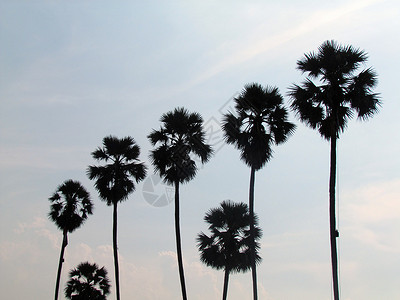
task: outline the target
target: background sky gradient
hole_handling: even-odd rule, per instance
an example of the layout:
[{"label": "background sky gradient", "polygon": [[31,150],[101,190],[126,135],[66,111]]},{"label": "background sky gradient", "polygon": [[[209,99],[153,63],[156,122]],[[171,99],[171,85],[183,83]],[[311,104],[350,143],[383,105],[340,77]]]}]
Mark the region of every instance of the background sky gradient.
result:
[{"label": "background sky gradient", "polygon": [[[48,219],[49,197],[65,179],[79,180],[90,192],[96,209],[84,225],[69,236],[61,284],[64,289],[68,271],[85,260],[107,267],[114,288],[112,246],[112,209],[100,200],[86,174],[87,165],[95,163],[89,154],[98,147],[106,135],[133,136],[141,148],[141,159],[149,165],[150,144],[146,137],[153,128],[158,129],[161,114],[180,106],[201,113],[206,123],[209,141],[218,150],[210,162],[200,169],[196,178],[181,188],[181,219],[183,254],[189,299],[221,299],[224,274],[201,265],[195,243],[196,234],[207,229],[203,219],[205,212],[226,199],[248,202],[249,169],[240,161],[238,151],[222,142],[219,121],[232,105],[232,98],[248,83],[277,86],[286,99],[289,85],[301,82],[303,76],[296,68],[296,62],[305,53],[316,50],[321,43],[331,39],[366,50],[370,57],[365,67],[372,66],[378,74],[379,84],[377,88],[383,102],[380,113],[367,122],[352,121],[338,143],[338,203],[340,282],[342,300],[400,300],[400,160],[398,71],[400,47],[400,4],[398,0],[280,1],[168,1],[0,1],[0,282],[1,298],[10,300],[31,299],[49,299],[53,297],[62,234]],[[255,206],[263,232],[261,255],[264,259],[258,270],[260,299],[275,300],[307,299],[316,300],[332,299],[328,214],[329,145],[316,132],[299,123],[291,112],[291,120],[298,125],[296,132],[285,144],[274,148],[274,158],[256,175]],[[170,192],[164,184],[155,185],[158,177],[149,177],[119,208],[119,249],[121,273],[121,295],[123,299],[174,300],[181,298],[176,256],[172,204],[156,207],[150,204],[146,191],[158,196]],[[251,277],[250,273],[231,275],[228,296],[230,300],[251,299]],[[109,299],[115,299],[114,289]]]}]

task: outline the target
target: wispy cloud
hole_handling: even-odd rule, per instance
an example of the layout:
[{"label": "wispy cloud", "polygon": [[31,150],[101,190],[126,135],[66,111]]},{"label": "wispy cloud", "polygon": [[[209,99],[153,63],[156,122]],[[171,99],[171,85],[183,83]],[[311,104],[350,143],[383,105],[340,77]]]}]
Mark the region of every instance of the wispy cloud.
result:
[{"label": "wispy cloud", "polygon": [[[229,47],[224,46],[223,51],[220,55],[221,59],[214,63],[212,67],[206,70],[200,74],[189,83],[187,87],[191,87],[209,79],[237,65],[243,64],[262,54],[267,55],[271,50],[289,46],[289,43],[296,39],[312,32],[322,30],[326,25],[334,23],[334,26],[346,26],[337,21],[348,15],[366,8],[382,1],[383,0],[371,0],[367,1],[352,1],[334,9],[330,9],[314,11],[311,15],[305,13],[302,20],[294,24],[293,20],[298,20],[297,12],[292,12],[292,21],[286,16],[285,19],[292,23],[288,29],[276,32],[276,34],[268,35],[270,23],[258,27],[251,34],[247,40],[234,41]],[[274,16],[273,18],[279,19],[279,16]]]}]

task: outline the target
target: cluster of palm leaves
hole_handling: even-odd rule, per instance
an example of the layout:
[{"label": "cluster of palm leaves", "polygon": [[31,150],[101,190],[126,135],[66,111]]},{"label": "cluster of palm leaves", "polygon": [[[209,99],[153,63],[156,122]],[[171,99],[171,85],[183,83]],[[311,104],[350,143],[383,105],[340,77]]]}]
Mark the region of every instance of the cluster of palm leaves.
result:
[{"label": "cluster of palm leaves", "polygon": [[70,279],[67,283],[65,290],[65,295],[67,299],[76,300],[105,300],[107,295],[110,293],[110,285],[109,280],[107,276],[107,271],[104,267],[100,268],[95,263],[91,264],[88,262],[84,262],[79,264],[76,268],[71,270],[69,274]]},{"label": "cluster of palm leaves", "polygon": [[[227,298],[229,273],[251,271],[253,283],[253,299],[258,299],[256,266],[261,260],[259,253],[261,232],[254,209],[255,174],[273,157],[273,146],[284,143],[294,133],[295,125],[288,120],[288,112],[278,88],[253,83],[245,86],[239,96],[234,99],[234,110],[223,115],[222,124],[226,143],[234,145],[240,152],[241,158],[250,169],[249,204],[225,201],[218,207],[207,212],[204,221],[209,224],[210,235],[199,233],[197,241],[201,262],[216,269],[224,269],[223,299]],[[349,119],[356,113],[359,119],[366,120],[377,112],[380,105],[379,97],[371,91],[376,84],[376,75],[370,67],[357,73],[358,67],[368,59],[365,52],[349,46],[345,47],[333,41],[325,41],[316,53],[309,53],[297,63],[298,69],[308,75],[302,85],[293,85],[290,89],[291,107],[301,121],[319,132],[323,138],[331,141],[331,162],[329,194],[331,249],[333,288],[335,300],[339,299],[336,240],[338,236],[335,213],[336,141],[346,127]],[[173,185],[175,190],[175,235],[182,299],[187,300],[180,230],[180,203],[179,192],[180,186],[194,178],[198,170],[196,162],[207,163],[214,151],[206,142],[206,136],[201,115],[182,108],[176,108],[162,115],[160,129],[151,131],[147,138],[154,147],[150,154],[151,162],[155,170],[167,184]],[[113,245],[116,297],[120,300],[119,273],[117,237],[117,206],[135,190],[137,184],[146,177],[147,167],[139,160],[140,148],[132,137],[120,138],[108,136],[103,139],[103,145],[92,152],[92,157],[103,165],[87,167],[88,178],[93,179],[100,198],[113,208]],[[64,252],[68,242],[67,234],[78,228],[92,212],[93,207],[89,194],[79,182],[68,180],[61,185],[50,199],[52,203],[49,216],[63,232],[63,237],[55,290],[55,299],[57,300]],[[70,279],[64,292],[69,299],[105,299],[110,289],[106,271],[88,263],[83,263],[70,272]]]}]

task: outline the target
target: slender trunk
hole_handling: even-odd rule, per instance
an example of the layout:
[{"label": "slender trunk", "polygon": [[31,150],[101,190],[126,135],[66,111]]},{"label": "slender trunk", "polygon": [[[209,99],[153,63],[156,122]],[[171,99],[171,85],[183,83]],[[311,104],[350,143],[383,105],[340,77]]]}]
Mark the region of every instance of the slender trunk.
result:
[{"label": "slender trunk", "polygon": [[336,143],[337,141],[336,134],[333,134],[331,138],[330,173],[329,196],[329,205],[330,227],[330,234],[331,252],[332,272],[333,284],[334,300],[339,300],[338,274],[337,248],[336,240],[339,234],[336,228],[335,203],[335,196],[336,174]]},{"label": "slender trunk", "polygon": [[183,300],[187,300],[184,272],[182,254],[181,242],[180,229],[179,205],[179,181],[176,181],[175,184],[175,227],[176,241],[177,253],[179,272],[181,286],[182,296]]},{"label": "slender trunk", "polygon": [[120,293],[119,274],[118,254],[117,241],[117,203],[116,201],[113,205],[113,249],[114,259],[115,273],[116,293],[117,300],[120,300]]},{"label": "slender trunk", "polygon": [[62,266],[62,265],[64,261],[64,252],[68,242],[67,234],[68,232],[65,228],[63,231],[63,238],[60,255],[59,260],[58,270],[57,275],[55,291],[55,298],[53,299],[57,300],[58,298],[58,296],[60,281]]},{"label": "slender trunk", "polygon": [[221,299],[226,300],[227,298],[227,296],[228,284],[230,271],[228,267],[226,267],[224,277],[223,295],[223,298]]},{"label": "slender trunk", "polygon": [[250,181],[249,194],[249,204],[250,226],[250,244],[251,242],[250,260],[252,272],[253,288],[253,299],[256,300],[258,299],[257,286],[256,263],[255,262],[256,253],[255,246],[254,220],[254,197],[255,175],[255,170],[253,166],[251,169]]}]

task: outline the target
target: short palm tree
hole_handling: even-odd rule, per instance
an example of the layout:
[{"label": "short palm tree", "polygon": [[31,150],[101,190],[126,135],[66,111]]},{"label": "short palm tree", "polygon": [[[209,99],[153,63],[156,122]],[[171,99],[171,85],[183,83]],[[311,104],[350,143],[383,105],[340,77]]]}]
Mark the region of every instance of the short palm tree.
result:
[{"label": "short palm tree", "polygon": [[[247,204],[243,203],[237,203],[228,200],[221,202],[220,207],[212,209],[206,213],[204,220],[209,224],[210,236],[203,233],[198,234],[197,243],[200,254],[200,258],[203,263],[218,270],[223,269],[225,273],[224,277],[223,296],[223,300],[227,300],[227,292],[228,288],[229,274],[233,272],[245,272],[251,269],[250,256],[251,258],[250,243],[250,217]],[[255,216],[254,221],[256,256],[256,263],[260,262],[261,258],[258,254],[259,245],[257,241],[261,238],[261,230],[257,226],[257,219]]]},{"label": "short palm tree", "polygon": [[113,247],[115,275],[117,300],[120,300],[119,273],[117,238],[117,204],[122,201],[126,200],[130,194],[135,190],[135,185],[134,180],[137,184],[146,177],[146,167],[138,158],[140,154],[140,148],[132,137],[119,138],[112,136],[108,136],[103,139],[103,147],[99,147],[92,153],[92,157],[99,162],[104,161],[106,164],[99,166],[89,166],[87,173],[90,180],[95,180],[95,187],[99,193],[100,198],[106,202],[108,206],[113,206]]},{"label": "short palm tree", "polygon": [[103,267],[99,269],[98,265],[94,263],[92,265],[88,262],[83,262],[78,265],[77,268],[71,270],[69,274],[70,279],[67,283],[65,290],[65,298],[73,300],[106,300],[107,295],[110,293],[110,282],[107,276],[107,270]]},{"label": "short palm tree", "polygon": [[[318,53],[311,53],[305,54],[304,58],[297,62],[297,68],[308,76],[301,86],[295,84],[291,88],[289,94],[292,99],[291,107],[297,114],[300,120],[313,129],[317,129],[323,138],[331,142],[330,171],[329,196],[330,230],[331,253],[334,297],[335,300],[339,300],[339,293],[337,263],[337,251],[336,240],[338,233],[336,226],[335,205],[336,165],[336,148],[337,140],[355,113],[359,119],[365,120],[377,113],[380,102],[377,94],[371,93],[377,82],[375,71],[370,68],[358,72],[359,67],[368,59],[365,52],[350,46],[342,46],[333,41],[326,41],[319,48]],[[319,81],[319,85],[313,81]]]},{"label": "short palm tree", "polygon": [[[277,88],[269,87],[265,88],[258,84],[253,83],[246,86],[239,96],[234,99],[236,113],[229,112],[224,115],[222,123],[226,142],[235,146],[241,152],[241,159],[251,168],[250,179],[249,198],[250,224],[251,241],[255,239],[254,226],[254,196],[255,172],[261,169],[272,157],[272,146],[284,143],[294,131],[295,125],[288,121],[288,113],[286,109],[283,105],[283,98],[280,94]],[[251,245],[252,253],[251,261],[252,267],[253,289],[253,299],[257,300],[257,282],[255,256],[255,244]]]},{"label": "short palm tree", "polygon": [[187,182],[194,178],[197,172],[197,168],[196,161],[192,158],[199,158],[202,163],[207,162],[211,156],[212,150],[210,146],[205,143],[205,132],[203,128],[203,120],[200,114],[188,112],[185,108],[175,108],[174,110],[163,114],[160,120],[163,124],[159,130],[153,130],[148,136],[151,143],[155,148],[150,155],[153,166],[167,184],[174,185],[175,189],[175,229],[177,253],[181,290],[183,299],[186,300],[187,298],[182,255],[180,229],[179,204],[179,185]]},{"label": "short palm tree", "polygon": [[62,265],[64,258],[64,252],[68,242],[68,233],[72,232],[81,226],[90,214],[92,214],[93,206],[89,193],[86,190],[78,181],[67,180],[59,186],[55,192],[49,199],[51,203],[49,217],[63,233],[63,238],[60,255],[55,290],[55,300],[57,300],[58,296]]}]

